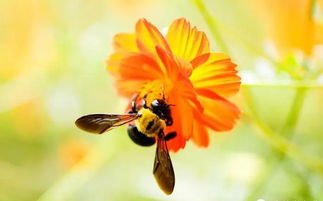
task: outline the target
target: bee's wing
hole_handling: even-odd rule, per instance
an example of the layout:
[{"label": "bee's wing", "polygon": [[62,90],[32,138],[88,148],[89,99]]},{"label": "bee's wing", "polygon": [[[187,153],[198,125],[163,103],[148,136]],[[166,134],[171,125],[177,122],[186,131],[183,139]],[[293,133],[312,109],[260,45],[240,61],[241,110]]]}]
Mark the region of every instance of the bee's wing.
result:
[{"label": "bee's wing", "polygon": [[157,145],[155,158],[153,172],[155,178],[160,188],[168,195],[172,193],[174,188],[175,182],[175,176],[171,160],[168,151],[167,145],[163,133],[161,133],[159,137],[158,135],[157,141]]},{"label": "bee's wing", "polygon": [[123,115],[117,114],[92,114],[84,116],[83,116],[76,120],[75,123],[77,127],[85,131],[96,134],[101,134],[113,128],[130,122],[136,119],[139,116],[136,114],[121,114]]}]

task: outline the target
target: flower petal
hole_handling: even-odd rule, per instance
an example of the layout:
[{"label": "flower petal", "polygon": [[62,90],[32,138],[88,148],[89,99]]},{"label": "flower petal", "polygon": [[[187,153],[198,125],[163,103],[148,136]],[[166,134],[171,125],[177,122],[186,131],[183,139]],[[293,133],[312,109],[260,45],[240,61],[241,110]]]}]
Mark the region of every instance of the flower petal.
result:
[{"label": "flower petal", "polygon": [[192,63],[194,69],[190,77],[190,81],[191,80],[195,88],[203,88],[208,89],[224,97],[229,96],[235,94],[239,90],[240,84],[240,78],[237,74],[237,71],[235,70],[236,64],[232,63],[229,57],[228,57],[223,54],[215,53],[211,53],[207,58],[207,55],[202,55],[193,60]]},{"label": "flower petal", "polygon": [[129,98],[132,98],[134,94],[138,94],[143,87],[147,84],[147,81],[141,80],[122,80],[118,79],[120,80],[116,80],[115,86],[116,86],[118,94],[119,95]]},{"label": "flower petal", "polygon": [[[170,93],[168,94],[168,98],[167,102],[172,105],[171,108],[171,113],[173,120],[173,128],[177,133],[177,135],[172,143],[172,140],[170,143],[171,149],[175,151],[180,148],[184,148],[186,141],[193,137],[193,126],[195,117],[194,116],[194,111],[201,113],[203,112],[202,106],[197,98],[197,95],[193,87],[188,80],[182,80],[174,83],[174,87]],[[196,135],[195,139],[199,138]],[[204,144],[207,143],[202,140],[203,142]]]},{"label": "flower petal", "polygon": [[216,131],[227,131],[232,129],[236,121],[239,117],[240,112],[238,108],[232,103],[213,92],[209,90],[201,89],[198,91],[199,97],[198,95],[200,101],[204,108],[203,113],[195,112],[195,117],[202,123],[206,125],[212,129]]},{"label": "flower petal", "polygon": [[160,66],[161,64],[164,68],[168,75],[169,79],[174,81],[178,79],[188,79],[192,72],[192,66],[190,62],[185,62],[185,61],[175,57],[171,52],[168,52],[159,46],[156,46],[156,51],[158,55]]},{"label": "flower petal", "polygon": [[187,99],[179,96],[178,97],[177,95],[175,104],[172,108],[172,113],[174,110],[174,123],[176,124],[177,128],[176,130],[180,132],[178,134],[183,136],[183,138],[187,140],[192,136],[193,120],[194,119],[193,114],[193,110]]},{"label": "flower petal", "polygon": [[173,80],[177,79],[179,72],[180,72],[178,68],[180,68],[179,67],[175,60],[173,56],[170,52],[168,52],[159,46],[156,46],[156,51],[158,56],[159,62],[163,66],[164,70],[168,75],[168,77],[172,80]]},{"label": "flower petal", "polygon": [[185,147],[186,141],[183,137],[182,135],[178,135],[177,132],[178,134],[177,130],[176,130],[174,125],[170,127],[166,127],[165,132],[166,135],[171,132],[177,131],[176,132],[176,137],[168,141],[167,140],[167,144],[169,151],[177,152],[179,149],[183,149]]},{"label": "flower petal", "polygon": [[136,39],[135,34],[131,34],[121,33],[116,35],[115,34],[113,41],[113,46],[116,52],[117,51],[124,51],[137,52],[138,50],[136,42]]},{"label": "flower petal", "polygon": [[198,121],[194,121],[193,126],[193,134],[192,138],[193,142],[199,146],[203,147],[207,147],[209,144],[209,138],[207,130],[205,126],[199,122]]},{"label": "flower petal", "polygon": [[160,68],[158,64],[149,56],[143,54],[137,53],[131,52],[133,53],[127,52],[119,52],[111,55],[107,62],[107,68],[116,78],[116,86],[118,89],[119,94],[127,97],[131,97],[134,93],[138,93],[148,82],[162,77],[162,73]]},{"label": "flower petal", "polygon": [[106,67],[120,79],[127,80],[151,80],[156,79],[162,76],[162,73],[160,68],[153,58],[144,54],[138,53],[123,52],[121,53],[116,53],[110,56],[107,62],[108,66]]},{"label": "flower petal", "polygon": [[136,27],[136,39],[137,45],[140,51],[144,52],[151,55],[152,56],[156,55],[155,46],[159,46],[166,50],[170,52],[171,51],[166,41],[162,35],[157,28],[145,19],[142,19],[137,22]]},{"label": "flower petal", "polygon": [[181,18],[174,21],[169,28],[166,38],[167,41],[174,54],[175,55],[185,60],[190,61],[196,57],[202,54],[209,52],[209,43],[205,33],[197,30],[196,27],[191,28],[190,23],[183,18]]},{"label": "flower petal", "polygon": [[[173,124],[171,127],[175,132],[176,130],[176,137],[168,142],[169,149],[173,151],[176,151],[180,149],[180,148],[184,148],[186,141],[190,138],[192,134],[193,112],[190,106],[185,100],[174,93],[172,93],[169,98],[168,102],[171,104],[175,104],[171,109],[171,113],[173,120]],[[171,129],[167,128],[166,131],[170,130]]]}]

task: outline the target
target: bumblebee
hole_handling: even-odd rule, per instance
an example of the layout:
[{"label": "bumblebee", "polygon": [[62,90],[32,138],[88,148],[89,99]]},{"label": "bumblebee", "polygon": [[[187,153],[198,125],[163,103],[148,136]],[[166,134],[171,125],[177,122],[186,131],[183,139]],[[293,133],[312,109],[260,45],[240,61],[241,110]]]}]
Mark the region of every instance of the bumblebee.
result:
[{"label": "bumblebee", "polygon": [[[154,130],[153,126],[159,125],[158,119],[163,119],[167,126],[171,126],[173,122],[171,115],[170,105],[166,103],[165,99],[156,99],[152,101],[149,105],[147,104],[144,95],[143,101],[141,105],[137,104],[136,103],[138,95],[135,95],[132,100],[131,105],[131,110],[127,113],[134,114],[139,114],[144,112],[143,118],[138,119],[137,124],[135,125],[131,123],[128,126],[127,131],[130,138],[133,142],[139,145],[144,146],[150,146],[155,144],[155,138],[154,134],[159,132],[153,132],[153,135],[149,134],[151,129]],[[174,132],[166,134],[165,139],[167,141],[173,139],[177,134]],[[143,110],[139,112],[138,111],[142,107],[150,110]],[[153,111],[153,115],[149,114]],[[165,125],[162,126],[165,127]]]},{"label": "bumblebee", "polygon": [[173,191],[175,183],[175,176],[171,160],[169,154],[166,141],[173,139],[177,134],[173,132],[165,136],[164,132],[164,128],[172,124],[170,105],[163,99],[158,99],[154,100],[148,105],[143,97],[143,104],[137,104],[137,94],[133,99],[131,105],[131,110],[126,114],[92,114],[80,117],[75,123],[77,127],[85,131],[96,134],[101,134],[114,128],[129,123],[127,130],[129,136],[132,140],[135,143],[142,146],[151,146],[157,142],[154,164],[153,169],[153,174],[160,188],[167,194],[171,194]]}]

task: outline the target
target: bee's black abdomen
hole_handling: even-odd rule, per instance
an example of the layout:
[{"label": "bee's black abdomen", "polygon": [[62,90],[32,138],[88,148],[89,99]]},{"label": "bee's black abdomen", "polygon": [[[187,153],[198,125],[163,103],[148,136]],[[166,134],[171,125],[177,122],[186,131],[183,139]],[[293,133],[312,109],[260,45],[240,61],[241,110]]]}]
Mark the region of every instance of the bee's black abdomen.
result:
[{"label": "bee's black abdomen", "polygon": [[127,130],[129,136],[134,143],[141,146],[150,146],[154,144],[155,144],[155,138],[153,137],[149,137],[142,133],[138,131],[137,127],[134,125],[130,125],[132,124],[128,125]]}]

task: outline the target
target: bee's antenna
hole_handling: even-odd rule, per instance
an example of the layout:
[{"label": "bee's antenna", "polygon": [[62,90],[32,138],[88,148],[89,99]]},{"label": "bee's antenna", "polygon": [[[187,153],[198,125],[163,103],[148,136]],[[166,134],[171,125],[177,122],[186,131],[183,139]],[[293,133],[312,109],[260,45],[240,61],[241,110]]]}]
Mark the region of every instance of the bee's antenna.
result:
[{"label": "bee's antenna", "polygon": [[136,104],[138,96],[137,92],[136,94],[133,95],[131,103],[131,112],[136,113],[137,111]]},{"label": "bee's antenna", "polygon": [[162,92],[163,100],[165,100],[165,88],[163,84],[161,87],[162,88]]}]

